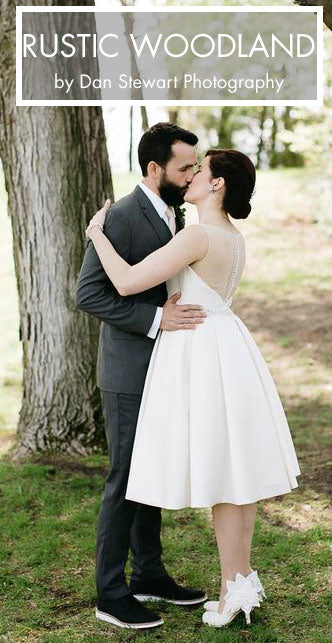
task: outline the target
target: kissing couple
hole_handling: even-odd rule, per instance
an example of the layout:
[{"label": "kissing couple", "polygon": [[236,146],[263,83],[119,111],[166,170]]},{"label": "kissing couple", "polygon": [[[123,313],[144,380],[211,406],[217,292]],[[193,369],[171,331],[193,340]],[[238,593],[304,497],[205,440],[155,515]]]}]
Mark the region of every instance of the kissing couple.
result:
[{"label": "kissing couple", "polygon": [[[169,123],[158,123],[143,134],[137,150],[143,178],[131,193],[113,204],[108,200],[93,217],[86,232],[89,241],[77,287],[77,307],[102,321],[98,354],[98,385],[102,392],[106,436],[111,464],[99,515],[96,566],[97,600],[96,617],[119,627],[139,629],[161,626],[164,619],[144,605],[144,601],[165,601],[182,606],[204,604],[203,623],[213,627],[224,627],[243,611],[249,624],[251,610],[266,596],[257,572],[252,567],[250,557],[257,501],[288,493],[297,486],[296,477],[301,474],[287,420],[276,387],[260,350],[242,320],[231,310],[232,299],[245,266],[245,239],[232,220],[247,218],[251,210],[250,200],[255,186],[255,168],[249,157],[237,150],[209,149],[196,169],[196,134]],[[161,529],[161,508],[180,509],[187,507],[211,507],[221,567],[219,599],[210,601],[204,590],[182,586],[169,574],[162,560]],[[199,223],[185,226],[180,206],[184,202],[196,205]],[[124,569],[130,549],[132,553],[132,573],[128,586]]]}]

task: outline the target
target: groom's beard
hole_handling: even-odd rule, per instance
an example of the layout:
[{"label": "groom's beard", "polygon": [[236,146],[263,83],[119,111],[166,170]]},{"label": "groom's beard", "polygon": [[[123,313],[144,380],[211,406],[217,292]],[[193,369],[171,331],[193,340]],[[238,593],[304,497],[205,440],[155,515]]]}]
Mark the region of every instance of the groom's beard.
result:
[{"label": "groom's beard", "polygon": [[184,202],[184,196],[189,186],[181,187],[168,180],[166,174],[163,174],[162,178],[158,187],[160,195],[162,199],[167,205],[172,206],[182,205]]}]

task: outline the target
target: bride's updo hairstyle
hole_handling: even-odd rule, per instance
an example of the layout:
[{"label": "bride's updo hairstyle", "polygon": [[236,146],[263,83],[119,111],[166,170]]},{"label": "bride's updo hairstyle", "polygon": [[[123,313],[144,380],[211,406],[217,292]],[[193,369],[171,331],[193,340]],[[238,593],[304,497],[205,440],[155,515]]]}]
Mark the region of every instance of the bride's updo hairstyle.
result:
[{"label": "bride's updo hairstyle", "polygon": [[249,157],[239,151],[230,149],[211,149],[206,152],[206,156],[210,156],[209,165],[211,174],[213,178],[223,177],[225,181],[225,193],[222,206],[225,212],[226,212],[236,219],[243,219],[247,218],[251,210],[250,202],[255,185],[256,175],[255,167]]}]

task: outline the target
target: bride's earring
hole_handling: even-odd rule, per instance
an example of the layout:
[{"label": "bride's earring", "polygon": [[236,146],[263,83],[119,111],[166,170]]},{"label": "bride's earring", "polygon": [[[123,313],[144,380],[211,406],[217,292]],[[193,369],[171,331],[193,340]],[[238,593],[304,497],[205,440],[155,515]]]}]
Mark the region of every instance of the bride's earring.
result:
[{"label": "bride's earring", "polygon": [[213,192],[211,193],[215,192],[214,186],[212,184],[210,187],[210,192]]}]

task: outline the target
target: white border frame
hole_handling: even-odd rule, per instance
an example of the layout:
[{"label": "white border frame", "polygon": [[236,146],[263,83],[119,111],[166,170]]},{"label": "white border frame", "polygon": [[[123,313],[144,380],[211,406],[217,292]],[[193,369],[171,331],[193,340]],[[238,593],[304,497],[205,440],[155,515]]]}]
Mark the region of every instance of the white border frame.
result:
[{"label": "white border frame", "polygon": [[[323,69],[323,6],[296,7],[266,6],[267,7],[241,6],[157,6],[131,7],[127,6],[119,7],[110,7],[106,10],[92,6],[86,7],[78,5],[69,7],[56,6],[50,7],[16,6],[16,106],[71,106],[76,105],[81,106],[120,105],[120,104],[146,106],[154,105],[163,106],[220,106],[224,105],[239,106],[249,106],[262,105],[275,106],[279,105],[290,106],[324,106]],[[317,13],[317,99],[313,100],[180,100],[132,100],[128,99],[96,100],[22,100],[22,14],[30,12],[40,13],[49,12],[93,12],[97,13],[132,12],[166,12],[173,13],[180,12],[216,12],[229,12],[296,13],[300,12],[307,13]]]}]

